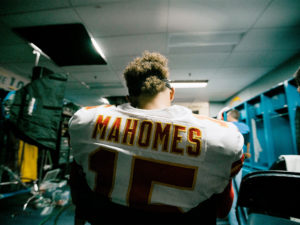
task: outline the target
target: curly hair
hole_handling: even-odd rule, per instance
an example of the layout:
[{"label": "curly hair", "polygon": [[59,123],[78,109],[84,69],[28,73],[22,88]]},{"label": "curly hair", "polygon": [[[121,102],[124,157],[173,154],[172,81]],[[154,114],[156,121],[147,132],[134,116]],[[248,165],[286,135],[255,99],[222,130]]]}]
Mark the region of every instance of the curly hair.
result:
[{"label": "curly hair", "polygon": [[144,95],[153,96],[162,91],[166,88],[166,83],[165,85],[164,79],[168,79],[169,76],[168,61],[166,57],[157,52],[153,52],[145,51],[142,56],[143,57],[138,57],[128,64],[124,71],[124,76],[128,90],[130,96],[138,96],[142,94]]}]

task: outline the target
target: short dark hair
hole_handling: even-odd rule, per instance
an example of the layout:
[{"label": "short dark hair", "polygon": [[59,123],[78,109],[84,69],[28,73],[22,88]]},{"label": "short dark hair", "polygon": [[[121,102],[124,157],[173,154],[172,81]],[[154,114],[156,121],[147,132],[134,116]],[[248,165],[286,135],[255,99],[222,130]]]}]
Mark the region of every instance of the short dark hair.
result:
[{"label": "short dark hair", "polygon": [[240,114],[238,110],[233,109],[229,111],[228,114],[229,115],[234,118],[238,120],[240,116]]}]

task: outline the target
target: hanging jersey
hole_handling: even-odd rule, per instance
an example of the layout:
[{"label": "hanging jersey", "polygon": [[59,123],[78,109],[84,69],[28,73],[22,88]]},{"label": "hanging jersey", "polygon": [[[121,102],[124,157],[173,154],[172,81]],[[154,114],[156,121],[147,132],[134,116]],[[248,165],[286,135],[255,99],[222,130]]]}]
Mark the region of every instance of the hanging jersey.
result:
[{"label": "hanging jersey", "polygon": [[243,137],[234,125],[227,122],[193,114],[188,108],[176,105],[164,109],[154,110],[146,110],[134,108],[128,104],[124,104],[117,107],[107,105],[95,107],[85,107],[76,112],[69,122],[69,129],[72,151],[76,162],[81,165],[86,176],[87,182],[91,189],[100,194],[107,196],[113,203],[157,211],[179,211],[186,212],[193,208],[216,193],[221,193],[231,178],[238,172],[242,165],[242,155]]}]

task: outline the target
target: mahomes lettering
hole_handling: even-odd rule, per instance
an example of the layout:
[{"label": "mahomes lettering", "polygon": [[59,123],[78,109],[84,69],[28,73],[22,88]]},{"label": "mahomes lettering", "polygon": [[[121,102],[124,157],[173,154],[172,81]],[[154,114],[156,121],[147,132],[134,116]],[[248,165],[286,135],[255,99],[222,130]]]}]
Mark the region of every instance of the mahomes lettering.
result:
[{"label": "mahomes lettering", "polygon": [[[152,151],[160,151],[172,153],[180,155],[187,155],[193,157],[198,157],[201,153],[201,144],[202,134],[199,128],[192,127],[188,127],[181,125],[159,122],[155,122],[148,120],[140,120],[132,118],[127,118],[125,119],[121,117],[112,118],[111,116],[98,115],[97,121],[96,121],[92,135],[92,138],[110,142],[119,143],[130,146],[135,145],[142,148],[149,148],[150,145]],[[180,145],[186,137],[188,141],[189,145]]]}]

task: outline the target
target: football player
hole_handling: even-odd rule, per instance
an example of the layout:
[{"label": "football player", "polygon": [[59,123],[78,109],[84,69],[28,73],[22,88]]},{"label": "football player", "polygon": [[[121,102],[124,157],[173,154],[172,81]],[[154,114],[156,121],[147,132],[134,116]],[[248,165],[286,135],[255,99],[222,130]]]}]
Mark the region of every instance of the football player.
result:
[{"label": "football player", "polygon": [[[92,107],[85,107],[76,112],[69,122],[70,141],[74,158],[74,169],[71,175],[72,196],[77,208],[77,218],[83,221],[87,219],[92,225],[108,217],[109,222],[118,220],[126,224],[126,216],[130,222],[146,223],[152,221],[159,223],[188,223],[189,218],[198,219],[197,224],[216,224],[216,217],[225,217],[229,212],[233,198],[231,179],[238,173],[243,163],[243,137],[233,124],[228,122],[194,114],[188,108],[172,104],[175,92],[169,80],[169,71],[167,63],[167,58],[159,53],[146,51],[142,56],[134,59],[124,70],[124,74],[129,94],[127,103],[116,106],[110,105],[103,105]],[[111,212],[114,216],[106,216]]]}]

